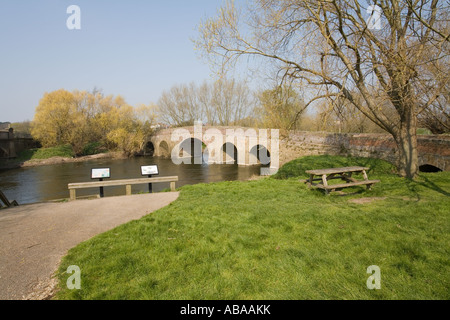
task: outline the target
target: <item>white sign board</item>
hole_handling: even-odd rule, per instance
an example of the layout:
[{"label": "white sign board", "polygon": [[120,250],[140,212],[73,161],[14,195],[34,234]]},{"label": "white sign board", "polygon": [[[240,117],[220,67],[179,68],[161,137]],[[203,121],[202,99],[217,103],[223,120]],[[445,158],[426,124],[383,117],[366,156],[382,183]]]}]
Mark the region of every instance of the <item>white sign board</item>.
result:
[{"label": "white sign board", "polygon": [[91,171],[91,178],[94,179],[106,178],[110,178],[110,168],[93,168]]},{"label": "white sign board", "polygon": [[157,165],[149,165],[147,166],[141,166],[141,174],[144,175],[157,175],[159,174]]}]

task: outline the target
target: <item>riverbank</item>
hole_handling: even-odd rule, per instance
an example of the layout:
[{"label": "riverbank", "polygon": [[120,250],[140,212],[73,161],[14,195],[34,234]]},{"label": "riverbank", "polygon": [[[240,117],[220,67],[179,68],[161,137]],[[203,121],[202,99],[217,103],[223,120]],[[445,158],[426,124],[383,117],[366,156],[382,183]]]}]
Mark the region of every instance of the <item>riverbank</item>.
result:
[{"label": "riverbank", "polygon": [[77,157],[63,157],[57,156],[46,159],[33,159],[22,161],[14,159],[0,160],[0,170],[16,169],[17,168],[30,167],[68,163],[82,162],[95,159],[125,159],[128,157],[120,152],[106,152],[108,153],[103,153],[92,155]]}]

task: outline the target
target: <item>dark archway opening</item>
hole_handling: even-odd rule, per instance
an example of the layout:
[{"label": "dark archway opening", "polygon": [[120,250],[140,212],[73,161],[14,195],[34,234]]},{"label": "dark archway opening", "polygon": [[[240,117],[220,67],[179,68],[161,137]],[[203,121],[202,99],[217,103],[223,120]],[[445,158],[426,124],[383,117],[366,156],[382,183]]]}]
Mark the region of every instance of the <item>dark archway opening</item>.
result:
[{"label": "dark archway opening", "polygon": [[235,145],[229,142],[228,142],[224,144],[223,144],[221,149],[222,151],[223,156],[222,161],[223,164],[237,164],[238,160],[238,153],[237,149]]},{"label": "dark archway opening", "polygon": [[153,156],[154,154],[154,148],[155,150],[153,143],[150,141],[148,141],[145,146],[144,149],[144,155],[149,156]]},{"label": "dark archway opening", "polygon": [[435,166],[428,164],[426,164],[424,165],[419,166],[419,171],[422,172],[440,172],[443,170]]},{"label": "dark archway opening", "polygon": [[201,140],[194,138],[184,140],[180,145],[179,148],[179,157],[182,158],[190,157],[191,159],[191,164],[199,164],[203,163],[203,149],[205,146],[202,142]]},{"label": "dark archway opening", "polygon": [[258,162],[264,166],[270,166],[270,153],[265,146],[259,144],[255,146],[250,150],[250,153],[256,155]]}]

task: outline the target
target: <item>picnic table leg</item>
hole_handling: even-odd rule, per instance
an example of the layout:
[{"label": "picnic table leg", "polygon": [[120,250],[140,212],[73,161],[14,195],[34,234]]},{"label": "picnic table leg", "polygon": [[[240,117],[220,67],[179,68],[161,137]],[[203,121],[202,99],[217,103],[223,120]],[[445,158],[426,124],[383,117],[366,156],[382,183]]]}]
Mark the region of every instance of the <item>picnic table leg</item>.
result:
[{"label": "picnic table leg", "polygon": [[322,175],[322,181],[324,186],[327,187],[328,186],[327,179],[327,175]]},{"label": "picnic table leg", "polygon": [[368,179],[367,172],[366,174],[365,170],[362,170],[363,177],[366,182]]},{"label": "picnic table leg", "polygon": [[[368,181],[368,177],[366,171],[364,170],[362,170],[363,177],[365,181]],[[373,184],[367,184],[366,186],[367,190],[370,190],[372,185]]]},{"label": "picnic table leg", "polygon": [[313,181],[314,177],[313,173],[312,175],[311,173],[310,176],[308,183],[308,188],[311,188],[312,186]]},{"label": "picnic table leg", "polygon": [[[322,180],[324,187],[328,187],[327,179],[327,175],[325,174],[323,175],[322,176]],[[324,191],[325,191],[325,195],[329,195],[329,190],[325,188]]]}]

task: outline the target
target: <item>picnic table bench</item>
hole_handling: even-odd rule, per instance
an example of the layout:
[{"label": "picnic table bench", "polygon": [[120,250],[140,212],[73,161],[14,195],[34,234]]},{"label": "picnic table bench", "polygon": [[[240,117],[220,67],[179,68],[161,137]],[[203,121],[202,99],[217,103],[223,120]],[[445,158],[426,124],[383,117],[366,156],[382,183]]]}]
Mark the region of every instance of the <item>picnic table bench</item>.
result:
[{"label": "picnic table bench", "polygon": [[[326,169],[309,170],[305,171],[311,177],[303,182],[308,183],[308,188],[316,187],[324,190],[327,195],[331,191],[335,191],[336,189],[340,189],[353,186],[366,185],[369,190],[373,184],[380,182],[380,180],[369,180],[366,171],[370,169],[366,167],[353,166],[353,167],[330,168]],[[328,181],[332,179],[341,179],[345,181],[345,183],[337,184],[328,184]],[[359,181],[352,177],[352,173],[362,173],[364,179]],[[320,181],[322,182],[314,185],[313,181]],[[320,176],[319,178],[315,178],[315,176]]]}]

